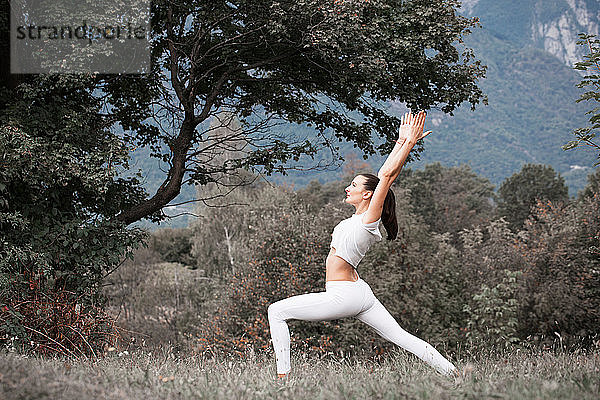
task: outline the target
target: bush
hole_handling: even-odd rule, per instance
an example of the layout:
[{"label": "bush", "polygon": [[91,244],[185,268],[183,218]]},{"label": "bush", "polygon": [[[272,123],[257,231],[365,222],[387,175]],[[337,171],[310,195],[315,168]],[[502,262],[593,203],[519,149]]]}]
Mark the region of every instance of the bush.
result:
[{"label": "bush", "polygon": [[[324,290],[324,262],[329,249],[330,235],[336,223],[353,212],[349,206],[331,203],[311,212],[296,194],[279,189],[265,188],[252,198],[252,206],[247,210],[245,223],[253,228],[244,235],[248,248],[254,249],[247,265],[237,265],[219,311],[205,322],[199,335],[200,351],[221,350],[242,352],[249,347],[258,350],[270,349],[270,336],[266,309],[272,302],[294,295]],[[466,315],[463,310],[464,284],[461,271],[448,266],[456,266],[457,253],[448,242],[448,236],[440,236],[432,240],[425,226],[408,211],[409,198],[406,192],[398,188],[400,221],[403,237],[395,241],[376,244],[359,266],[360,274],[372,287],[383,303],[405,328],[439,342],[456,340],[465,333],[459,329],[466,324]],[[290,321],[294,333],[291,340],[320,353],[383,350],[392,347],[360,321],[349,318],[337,321],[319,322]]]},{"label": "bush", "polygon": [[482,285],[493,287],[503,282],[506,275],[505,270],[516,271],[523,271],[526,265],[523,255],[522,240],[519,234],[512,232],[507,221],[503,219],[490,221],[487,225],[464,231],[460,233],[462,244],[461,260],[460,262],[464,269],[465,277],[468,281],[468,292],[472,295],[479,292]]},{"label": "bush", "polygon": [[[432,234],[420,215],[413,212],[411,192],[395,186],[400,233],[398,239],[375,244],[358,267],[359,273],[371,286],[375,294],[404,329],[434,344],[452,349],[468,341],[478,348],[489,346],[509,346],[533,336],[555,337],[555,331],[564,337],[591,336],[598,333],[600,301],[599,283],[600,214],[598,196],[569,204],[539,203],[525,226],[526,230],[515,233],[506,220],[501,219],[467,229],[459,233],[460,242],[456,245],[452,233]],[[211,226],[203,221],[201,229],[194,228],[195,238],[208,231],[204,254],[216,254],[220,263],[225,290],[214,294],[220,296],[218,310],[201,324],[198,336],[200,351],[244,351],[249,347],[258,350],[270,349],[267,307],[270,303],[293,295],[324,290],[324,265],[333,226],[352,213],[351,207],[334,201],[315,208],[305,203],[306,193],[299,195],[280,188],[261,187],[242,195],[249,206],[224,212],[222,208],[208,210],[204,221],[214,221],[218,232],[229,232],[231,242],[224,247],[225,236],[212,235]],[[292,321],[293,342],[320,352],[384,351],[393,347],[358,320],[348,319],[321,323]]]},{"label": "bush", "polygon": [[192,256],[192,233],[190,229],[186,228],[163,228],[154,231],[150,237],[150,241],[149,245],[159,254],[163,261],[174,263],[179,263],[193,268],[197,268],[197,259]]},{"label": "bush", "polygon": [[30,350],[42,353],[84,354],[97,353],[105,344],[113,340],[112,324],[103,311],[104,300],[100,293],[101,280],[140,244],[146,233],[138,229],[129,229],[114,218],[122,209],[143,198],[146,194],[136,178],[117,178],[117,168],[127,166],[128,150],[117,135],[106,130],[97,112],[101,105],[99,100],[91,95],[91,78],[83,76],[61,76],[41,75],[31,79],[31,84],[22,84],[15,93],[1,92],[0,104],[7,105],[0,115],[0,157],[4,164],[0,171],[0,341],[24,351]]},{"label": "bush", "polygon": [[180,264],[162,262],[161,256],[151,246],[137,250],[134,261],[128,261],[110,275],[106,281],[104,293],[109,299],[108,308],[112,315],[117,315],[116,322],[119,326],[124,343],[134,338],[136,343],[152,346],[169,343],[180,348],[190,341],[190,333],[195,331],[202,320],[216,309],[213,293],[220,288],[218,282],[205,276],[203,271],[186,267]]},{"label": "bush", "polygon": [[599,332],[600,320],[600,251],[600,195],[562,206],[547,202],[539,202],[526,225],[526,244],[523,249],[527,265],[524,271],[526,286],[526,296],[523,300],[522,334],[532,334],[552,336],[557,332],[565,337],[589,337]]},{"label": "bush", "polygon": [[479,293],[474,295],[472,299],[472,305],[466,304],[465,309],[469,316],[467,337],[471,339],[478,345],[509,347],[519,342],[518,332],[519,322],[519,307],[518,298],[521,291],[520,279],[522,275],[521,271],[504,270],[506,275],[501,282],[491,288],[483,284]]},{"label": "bush", "polygon": [[[291,296],[308,292],[324,290],[323,262],[328,252],[327,242],[328,230],[315,216],[308,213],[305,205],[299,202],[296,194],[282,189],[266,187],[257,192],[245,221],[248,231],[245,235],[246,246],[255,250],[245,265],[237,265],[229,281],[223,302],[217,313],[206,320],[199,334],[200,351],[215,350],[243,352],[250,346],[256,350],[264,350],[270,347],[270,336],[267,315],[267,306],[273,302]],[[327,336],[331,336],[332,323],[315,324],[297,322],[295,333],[313,347],[327,347]]]}]

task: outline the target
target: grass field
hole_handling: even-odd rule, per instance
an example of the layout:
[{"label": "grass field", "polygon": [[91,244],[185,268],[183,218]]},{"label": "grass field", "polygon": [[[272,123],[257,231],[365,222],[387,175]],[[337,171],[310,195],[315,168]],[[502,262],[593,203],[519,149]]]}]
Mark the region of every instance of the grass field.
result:
[{"label": "grass field", "polygon": [[600,399],[600,351],[570,354],[547,351],[516,352],[459,361],[458,366],[473,370],[460,379],[442,377],[411,355],[400,351],[385,357],[380,361],[356,358],[348,359],[331,357],[323,359],[298,354],[293,357],[293,376],[286,380],[276,381],[273,359],[267,355],[251,356],[243,360],[202,358],[197,356],[177,356],[165,348],[156,352],[136,351],[130,354],[112,354],[100,360],[78,360],[29,358],[12,353],[0,352],[0,399],[19,399],[252,399],[444,399],[449,398],[472,399]]}]

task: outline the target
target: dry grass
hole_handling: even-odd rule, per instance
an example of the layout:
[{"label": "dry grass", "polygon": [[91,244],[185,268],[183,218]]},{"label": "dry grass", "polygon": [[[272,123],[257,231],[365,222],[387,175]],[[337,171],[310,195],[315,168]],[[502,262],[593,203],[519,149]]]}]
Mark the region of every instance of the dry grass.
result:
[{"label": "dry grass", "polygon": [[113,354],[99,360],[79,360],[27,358],[13,353],[0,352],[0,399],[70,399],[83,400],[100,398],[111,399],[303,399],[442,399],[446,398],[477,399],[486,398],[529,399],[597,399],[600,395],[600,351],[572,354],[535,351],[500,354],[457,362],[460,367],[472,366],[473,371],[462,379],[456,380],[443,377],[412,356],[400,351],[384,358],[381,362],[358,358],[348,359],[341,358],[315,359],[303,354],[294,354],[294,375],[286,381],[276,381],[274,363],[270,355],[253,355],[244,360],[229,358],[211,359],[194,356],[177,357],[168,347],[154,352],[136,351],[131,354]]}]

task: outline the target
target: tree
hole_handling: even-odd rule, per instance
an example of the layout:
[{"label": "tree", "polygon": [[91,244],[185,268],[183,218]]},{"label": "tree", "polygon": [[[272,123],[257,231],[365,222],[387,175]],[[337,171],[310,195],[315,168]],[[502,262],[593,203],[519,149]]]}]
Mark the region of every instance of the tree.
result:
[{"label": "tree", "polygon": [[579,34],[580,39],[576,44],[588,47],[589,53],[584,57],[584,61],[579,62],[575,64],[574,69],[588,73],[577,86],[579,88],[591,88],[582,94],[576,102],[589,101],[595,102],[596,106],[585,114],[590,115],[589,121],[590,123],[587,127],[576,129],[573,133],[578,140],[568,142],[563,148],[565,150],[576,148],[584,144],[589,146],[599,151],[598,156],[598,161],[593,166],[600,166],[600,144],[595,140],[597,131],[600,127],[600,94],[600,41],[595,35]]},{"label": "tree", "polygon": [[111,338],[110,321],[102,313],[103,300],[100,291],[102,279],[138,246],[144,235],[139,229],[129,229],[114,217],[122,210],[139,202],[147,195],[137,177],[118,178],[118,168],[128,168],[129,150],[115,133],[109,130],[99,115],[103,102],[91,94],[95,83],[93,77],[69,75],[40,75],[21,82],[16,90],[0,90],[0,161],[0,299],[0,339],[14,338],[19,348],[36,350],[42,353],[92,354]]},{"label": "tree", "polygon": [[552,167],[538,164],[525,164],[522,168],[520,172],[514,174],[503,182],[499,189],[499,197],[498,214],[510,222],[512,230],[517,230],[523,228],[523,223],[529,215],[532,207],[535,206],[538,200],[556,202],[564,202],[568,200],[568,189],[564,182],[564,178],[557,174]]},{"label": "tree", "polygon": [[[327,149],[338,159],[336,140],[350,140],[366,154],[389,152],[399,120],[387,111],[384,103],[389,100],[403,101],[413,109],[426,109],[436,106],[449,113],[465,100],[475,107],[484,97],[477,84],[485,69],[462,44],[462,39],[477,22],[477,18],[465,18],[455,12],[460,3],[456,0],[414,1],[340,1],[308,0],[297,2],[276,2],[269,0],[247,0],[199,2],[159,0],[151,3],[152,69],[148,75],[94,75],[92,93],[106,105],[97,114],[104,126],[121,126],[121,138],[128,147],[150,147],[152,156],[170,164],[164,182],[155,193],[121,212],[116,219],[127,224],[146,218],[158,220],[166,216],[160,211],[178,195],[183,184],[206,184],[240,168],[264,172],[285,171],[286,163],[306,161],[320,150]],[[215,158],[217,146],[209,139],[216,117],[223,113],[240,118],[240,128],[231,131],[225,140],[239,144],[241,151],[237,156],[223,160]],[[5,74],[7,65],[2,64],[6,84],[13,87],[29,78]],[[373,138],[385,138],[383,145],[375,146]]]},{"label": "tree", "polygon": [[[114,107],[112,113],[126,130],[125,140],[152,147],[154,156],[171,163],[167,177],[155,194],[120,214],[118,219],[128,224],[159,211],[178,195],[182,184],[205,184],[216,180],[225,173],[241,168],[256,169],[269,173],[285,170],[285,162],[302,160],[324,148],[336,153],[334,138],[351,141],[367,154],[389,151],[399,120],[386,112],[382,102],[399,99],[415,110],[439,106],[447,113],[466,100],[474,107],[484,96],[476,83],[484,74],[484,67],[474,59],[471,49],[461,48],[462,38],[478,21],[457,15],[458,0],[422,1],[337,1],[307,0],[296,2],[276,2],[265,0],[248,0],[200,2],[163,0],[152,2],[153,52],[153,72],[149,77],[108,79],[101,88]],[[224,111],[240,119],[240,130],[232,131],[227,139],[242,144],[239,156],[216,163],[206,142],[212,118]],[[314,129],[314,134],[292,137],[286,129],[274,129],[281,124],[295,124]],[[376,148],[372,136],[384,138],[386,143]]]},{"label": "tree", "polygon": [[526,284],[525,297],[522,302],[522,321],[524,336],[534,334],[550,337],[557,332],[566,340],[576,346],[591,344],[597,335],[600,324],[600,276],[597,271],[600,267],[600,196],[596,196],[577,202],[571,202],[567,204],[538,203],[532,210],[532,214],[525,224],[525,229],[519,236],[526,238],[522,252],[526,260],[524,275]]},{"label": "tree", "polygon": [[600,196],[600,170],[596,170],[595,172],[588,175],[588,183],[583,190],[579,192],[578,198],[581,200],[587,198],[593,198],[595,195]]},{"label": "tree", "polygon": [[493,213],[494,186],[485,178],[477,176],[469,166],[451,167],[444,167],[439,162],[425,166],[424,170],[407,170],[399,184],[409,189],[411,194],[411,205],[415,213],[422,216],[433,232],[440,233],[449,232],[455,234],[464,229],[474,227],[488,220]]}]

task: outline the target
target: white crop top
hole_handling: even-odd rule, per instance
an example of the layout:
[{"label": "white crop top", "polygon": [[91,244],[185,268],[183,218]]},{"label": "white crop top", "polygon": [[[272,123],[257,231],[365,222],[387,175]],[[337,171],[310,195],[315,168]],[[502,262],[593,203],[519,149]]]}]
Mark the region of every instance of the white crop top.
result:
[{"label": "white crop top", "polygon": [[332,235],[332,241],[330,247],[336,250],[335,255],[340,257],[356,268],[356,267],[373,243],[383,239],[379,230],[380,219],[374,222],[368,224],[362,223],[362,218],[363,214],[354,214],[350,217],[340,222],[334,229]]}]

